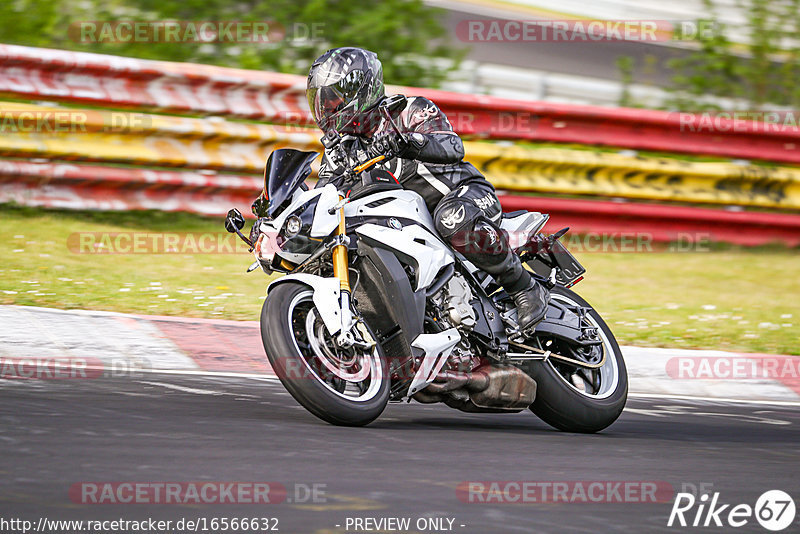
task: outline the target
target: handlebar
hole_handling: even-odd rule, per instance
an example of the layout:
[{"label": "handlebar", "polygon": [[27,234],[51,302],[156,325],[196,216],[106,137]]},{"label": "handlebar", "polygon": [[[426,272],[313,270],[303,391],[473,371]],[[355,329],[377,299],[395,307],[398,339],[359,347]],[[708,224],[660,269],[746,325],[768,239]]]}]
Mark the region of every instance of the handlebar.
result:
[{"label": "handlebar", "polygon": [[386,155],[379,155],[353,168],[353,171],[357,174],[365,170],[386,159]]}]

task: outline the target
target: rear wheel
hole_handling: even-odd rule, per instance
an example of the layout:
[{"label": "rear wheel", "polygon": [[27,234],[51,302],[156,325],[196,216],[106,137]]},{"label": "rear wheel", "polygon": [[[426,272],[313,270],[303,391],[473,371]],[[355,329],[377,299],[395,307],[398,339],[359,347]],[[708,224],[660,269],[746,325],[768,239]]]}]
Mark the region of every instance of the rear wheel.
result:
[{"label": "rear wheel", "polygon": [[579,349],[554,338],[534,336],[529,342],[543,349],[569,357],[595,363],[604,362],[600,369],[590,370],[565,363],[554,358],[528,363],[527,370],[537,384],[537,396],[530,409],[539,417],[552,426],[565,431],[591,433],[599,431],[611,425],[621,414],[626,402],[628,389],[627,372],[620,348],[611,330],[596,311],[582,298],[570,290],[557,286],[551,290],[551,298],[573,309],[584,308],[586,312],[583,317],[584,325],[594,327],[603,344],[593,350]]},{"label": "rear wheel", "polygon": [[292,396],[311,413],[334,425],[362,426],[371,422],[381,414],[388,402],[389,392],[389,378],[379,344],[369,351],[355,348],[339,348],[327,331],[313,303],[313,290],[305,285],[287,281],[271,290],[264,303],[261,316],[261,337],[269,362],[283,384]]}]

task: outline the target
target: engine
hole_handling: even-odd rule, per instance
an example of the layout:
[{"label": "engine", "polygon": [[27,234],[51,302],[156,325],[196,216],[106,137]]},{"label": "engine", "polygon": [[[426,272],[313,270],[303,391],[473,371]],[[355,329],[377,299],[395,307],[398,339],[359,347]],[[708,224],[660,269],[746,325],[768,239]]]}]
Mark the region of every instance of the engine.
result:
[{"label": "engine", "polygon": [[470,371],[480,361],[472,347],[466,334],[473,329],[477,321],[477,317],[471,301],[475,298],[467,282],[461,274],[456,273],[442,289],[431,298],[431,304],[435,307],[436,317],[440,322],[448,327],[455,327],[462,333],[462,339],[454,348],[448,361],[447,368],[452,370],[464,372]]},{"label": "engine", "polygon": [[452,324],[461,330],[470,331],[475,326],[477,319],[475,311],[470,302],[474,299],[472,291],[464,278],[461,274],[455,274],[442,291],[446,291],[446,296],[444,296],[444,307]]},{"label": "engine", "polygon": [[431,300],[438,310],[438,318],[457,328],[463,332],[468,332],[475,326],[477,319],[475,311],[470,303],[474,296],[467,282],[461,274],[455,273],[449,281]]},{"label": "engine", "polygon": [[428,387],[414,394],[414,399],[423,403],[443,402],[449,406],[467,412],[513,412],[528,408],[535,398],[536,382],[519,368],[511,365],[481,362],[480,356],[471,346],[468,335],[477,323],[477,315],[471,303],[475,297],[469,285],[461,274],[456,273],[430,300],[429,313],[445,328],[457,328],[462,336],[461,340],[454,348],[445,367]]}]

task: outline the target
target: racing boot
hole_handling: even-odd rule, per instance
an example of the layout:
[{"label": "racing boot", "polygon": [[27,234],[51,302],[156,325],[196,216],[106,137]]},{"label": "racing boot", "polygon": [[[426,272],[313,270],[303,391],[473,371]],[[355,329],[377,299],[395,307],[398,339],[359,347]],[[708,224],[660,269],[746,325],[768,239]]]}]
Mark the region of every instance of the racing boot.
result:
[{"label": "racing boot", "polygon": [[535,329],[535,326],[545,318],[550,295],[546,288],[535,280],[531,278],[531,284],[527,288],[512,294],[511,295],[516,305],[518,317],[517,321],[520,331],[526,336],[530,336]]},{"label": "racing boot", "polygon": [[523,266],[519,257],[510,252],[502,263],[495,268],[493,275],[498,283],[510,294],[517,308],[517,322],[520,332],[528,336],[533,333],[535,327],[545,316],[550,297],[549,292],[544,286],[535,280]]}]

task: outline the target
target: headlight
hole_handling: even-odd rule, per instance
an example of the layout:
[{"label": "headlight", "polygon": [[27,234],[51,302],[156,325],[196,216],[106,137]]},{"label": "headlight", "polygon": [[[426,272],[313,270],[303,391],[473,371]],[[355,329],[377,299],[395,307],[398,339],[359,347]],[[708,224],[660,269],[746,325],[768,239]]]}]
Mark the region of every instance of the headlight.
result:
[{"label": "headlight", "polygon": [[284,233],[286,238],[291,238],[297,235],[300,231],[302,227],[302,222],[299,216],[291,215],[293,216],[288,217],[284,225]]}]

